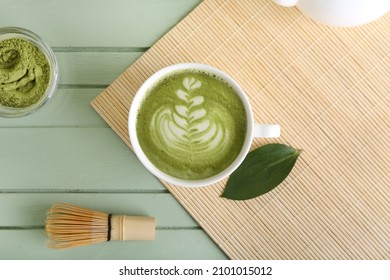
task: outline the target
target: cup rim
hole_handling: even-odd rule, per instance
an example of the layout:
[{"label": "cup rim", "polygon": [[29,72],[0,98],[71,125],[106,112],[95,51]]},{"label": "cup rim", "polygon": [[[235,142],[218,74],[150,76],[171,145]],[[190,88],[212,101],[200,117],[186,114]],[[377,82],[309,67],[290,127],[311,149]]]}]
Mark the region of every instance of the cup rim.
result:
[{"label": "cup rim", "polygon": [[[27,29],[13,26],[0,28],[0,41],[13,38],[20,38],[25,40],[31,43],[39,49],[45,56],[49,64],[50,68],[50,80],[47,88],[45,92],[39,100],[35,103],[27,107],[21,108],[16,108],[4,106],[0,104],[0,117],[10,118],[14,118],[21,117],[28,115],[36,111],[40,108],[53,96],[56,91],[58,84],[59,70],[58,63],[53,51],[50,46],[46,44],[44,40],[37,34]],[[5,37],[4,39],[1,37]]]},{"label": "cup rim", "polygon": [[[159,70],[146,79],[134,96],[129,112],[128,119],[128,131],[130,142],[137,157],[145,167],[154,175],[158,178],[166,182],[177,186],[186,187],[200,187],[210,185],[222,180],[231,174],[241,164],[248,152],[251,146],[253,138],[253,129],[254,125],[253,114],[251,106],[247,96],[238,83],[226,73],[209,65],[197,63],[180,63],[165,67]],[[205,72],[216,75],[232,86],[235,91],[239,96],[244,105],[247,119],[247,131],[243,145],[239,154],[233,162],[226,168],[220,172],[212,176],[206,178],[193,180],[178,178],[165,173],[157,168],[147,157],[140,146],[136,130],[136,118],[139,106],[142,102],[148,89],[159,80],[171,73],[187,69],[205,71]]]}]

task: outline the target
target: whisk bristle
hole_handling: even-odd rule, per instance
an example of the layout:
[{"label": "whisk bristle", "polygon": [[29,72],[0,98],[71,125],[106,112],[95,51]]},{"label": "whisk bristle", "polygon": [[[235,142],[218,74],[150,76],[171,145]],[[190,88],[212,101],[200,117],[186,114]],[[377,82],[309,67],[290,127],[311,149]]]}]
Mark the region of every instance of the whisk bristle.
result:
[{"label": "whisk bristle", "polygon": [[63,203],[54,204],[48,211],[47,216],[45,230],[48,236],[48,246],[52,248],[68,248],[86,245],[108,241],[109,229],[109,214]]}]

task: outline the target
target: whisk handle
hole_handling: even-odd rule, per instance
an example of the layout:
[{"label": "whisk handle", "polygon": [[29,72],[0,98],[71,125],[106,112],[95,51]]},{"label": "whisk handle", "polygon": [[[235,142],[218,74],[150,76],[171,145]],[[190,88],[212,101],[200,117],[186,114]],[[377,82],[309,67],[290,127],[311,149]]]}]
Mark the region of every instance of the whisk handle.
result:
[{"label": "whisk handle", "polygon": [[111,217],[111,240],[155,240],[155,218],[151,217],[139,216],[113,215]]}]

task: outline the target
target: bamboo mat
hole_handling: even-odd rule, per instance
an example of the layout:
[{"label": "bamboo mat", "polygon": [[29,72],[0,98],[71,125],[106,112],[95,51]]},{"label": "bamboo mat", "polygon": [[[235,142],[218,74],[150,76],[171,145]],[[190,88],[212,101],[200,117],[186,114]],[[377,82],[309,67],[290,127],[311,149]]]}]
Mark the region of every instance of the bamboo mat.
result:
[{"label": "bamboo mat", "polygon": [[127,117],[133,95],[148,76],[167,65],[182,62],[196,62],[209,64],[225,71],[238,81],[250,97],[256,121],[263,123],[279,123],[282,128],[282,137],[276,140],[256,140],[252,148],[271,142],[284,143],[304,150],[288,178],[274,190],[260,197],[245,201],[230,201],[219,197],[223,190],[226,180],[211,186],[195,189],[176,187],[162,182],[228,256],[233,259],[390,259],[390,113],[389,87],[390,83],[390,14],[365,26],[353,28],[333,28],[318,24],[304,16],[296,8],[283,8],[264,0],[206,0],[159,41],[94,100],[92,105],[122,139],[130,146],[127,128]]}]

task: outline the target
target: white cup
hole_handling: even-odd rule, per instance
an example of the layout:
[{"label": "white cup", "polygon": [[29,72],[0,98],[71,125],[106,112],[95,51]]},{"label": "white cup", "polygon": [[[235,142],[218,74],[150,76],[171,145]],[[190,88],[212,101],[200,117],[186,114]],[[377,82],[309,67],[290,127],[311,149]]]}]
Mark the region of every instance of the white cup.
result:
[{"label": "white cup", "polygon": [[[134,97],[130,108],[128,120],[128,129],[131,144],[136,155],[143,165],[154,175],[165,182],[179,186],[188,187],[199,187],[209,185],[217,182],[229,176],[233,171],[237,169],[245,158],[251,146],[254,137],[267,138],[274,138],[280,136],[280,126],[271,124],[254,124],[253,112],[249,101],[245,93],[239,85],[232,78],[222,71],[207,65],[192,63],[183,63],[169,66],[160,70],[148,78],[140,88]],[[175,71],[180,71],[188,69],[200,71],[219,77],[229,84],[233,88],[244,104],[247,120],[247,129],[244,143],[240,152],[236,158],[229,166],[219,173],[213,176],[204,179],[190,180],[177,178],[167,174],[158,169],[147,157],[140,146],[137,135],[136,125],[138,112],[146,93],[154,84]]]},{"label": "white cup", "polygon": [[351,27],[369,23],[381,17],[390,11],[390,0],[272,0],[277,4],[288,7],[296,6],[304,14],[317,21],[328,25],[342,27]]}]

